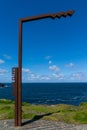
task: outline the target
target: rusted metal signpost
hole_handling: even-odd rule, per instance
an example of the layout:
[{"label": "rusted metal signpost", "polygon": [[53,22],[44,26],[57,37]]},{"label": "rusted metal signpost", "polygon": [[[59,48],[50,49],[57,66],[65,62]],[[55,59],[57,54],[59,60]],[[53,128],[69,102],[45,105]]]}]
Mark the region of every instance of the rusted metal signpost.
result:
[{"label": "rusted metal signpost", "polygon": [[18,68],[13,68],[12,71],[12,77],[14,89],[15,105],[15,126],[21,126],[22,124],[22,26],[24,22],[27,22],[37,20],[48,18],[50,18],[55,19],[56,17],[59,18],[68,16],[72,16],[74,14],[74,10],[69,11],[63,12],[52,14],[47,14],[35,16],[26,18],[23,18],[19,20],[19,46],[18,61]]}]

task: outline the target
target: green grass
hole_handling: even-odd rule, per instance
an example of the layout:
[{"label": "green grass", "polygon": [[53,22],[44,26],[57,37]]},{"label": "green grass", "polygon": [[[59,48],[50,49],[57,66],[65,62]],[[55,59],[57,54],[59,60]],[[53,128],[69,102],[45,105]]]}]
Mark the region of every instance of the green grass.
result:
[{"label": "green grass", "polygon": [[[59,121],[68,123],[81,124],[87,124],[87,102],[84,102],[82,103],[78,106],[68,105],[64,104],[52,105],[34,105],[24,102],[22,104],[22,118],[25,119],[32,119],[30,120],[35,119],[33,120],[42,119],[46,120]],[[13,119],[14,117],[14,101],[3,99],[1,99],[0,102],[0,120],[7,119]]]}]

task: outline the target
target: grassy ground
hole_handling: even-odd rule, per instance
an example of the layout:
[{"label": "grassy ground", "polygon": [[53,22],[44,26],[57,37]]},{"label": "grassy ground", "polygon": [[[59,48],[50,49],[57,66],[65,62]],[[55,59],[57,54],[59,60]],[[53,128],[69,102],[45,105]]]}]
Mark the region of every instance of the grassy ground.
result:
[{"label": "grassy ground", "polygon": [[[42,119],[56,121],[60,121],[68,123],[81,124],[87,124],[87,102],[82,103],[78,106],[68,105],[63,104],[53,105],[34,105],[27,103],[23,102],[22,105],[22,118],[24,119],[28,118],[27,119],[35,120]],[[0,120],[5,119],[13,119],[14,117],[14,101],[3,99],[1,99],[0,102]]]}]

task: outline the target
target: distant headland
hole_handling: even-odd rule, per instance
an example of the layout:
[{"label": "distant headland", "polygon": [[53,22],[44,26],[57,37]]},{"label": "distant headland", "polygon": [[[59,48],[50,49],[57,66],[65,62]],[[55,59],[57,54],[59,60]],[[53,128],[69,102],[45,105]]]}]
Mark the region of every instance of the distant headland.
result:
[{"label": "distant headland", "polygon": [[4,87],[4,84],[2,83],[0,83],[0,87]]}]

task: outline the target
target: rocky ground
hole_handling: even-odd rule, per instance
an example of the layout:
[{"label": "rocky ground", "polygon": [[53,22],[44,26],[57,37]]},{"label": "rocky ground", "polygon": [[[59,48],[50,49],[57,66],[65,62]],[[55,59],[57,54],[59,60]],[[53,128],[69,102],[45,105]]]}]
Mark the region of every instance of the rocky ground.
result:
[{"label": "rocky ground", "polygon": [[87,130],[87,125],[80,125],[68,124],[60,122],[51,121],[41,120],[41,119],[36,121],[24,120],[23,119],[23,123],[22,127],[14,127],[14,120],[0,120],[0,130]]}]

